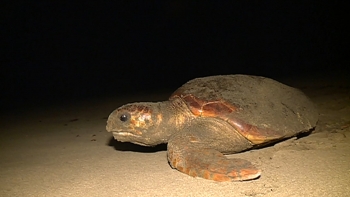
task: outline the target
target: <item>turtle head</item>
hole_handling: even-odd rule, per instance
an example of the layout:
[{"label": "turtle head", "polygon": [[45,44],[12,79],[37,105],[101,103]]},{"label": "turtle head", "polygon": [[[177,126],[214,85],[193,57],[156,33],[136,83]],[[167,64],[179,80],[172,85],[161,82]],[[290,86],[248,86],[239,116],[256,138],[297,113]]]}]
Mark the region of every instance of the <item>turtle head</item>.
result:
[{"label": "turtle head", "polygon": [[158,144],[167,142],[168,135],[161,129],[159,129],[159,126],[162,122],[163,117],[161,113],[161,107],[162,103],[133,103],[124,105],[112,112],[108,118],[107,123],[106,130],[113,133],[114,138],[122,142],[130,142],[141,145],[146,146],[150,146]]}]

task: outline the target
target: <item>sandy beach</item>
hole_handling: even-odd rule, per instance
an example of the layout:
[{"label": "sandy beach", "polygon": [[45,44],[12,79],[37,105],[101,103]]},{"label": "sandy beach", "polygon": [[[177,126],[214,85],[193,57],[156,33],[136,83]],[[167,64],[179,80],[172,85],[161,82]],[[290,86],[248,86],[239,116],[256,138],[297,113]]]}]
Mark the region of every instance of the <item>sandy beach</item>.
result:
[{"label": "sandy beach", "polygon": [[262,170],[262,176],[257,180],[241,182],[216,182],[199,178],[193,178],[170,168],[166,158],[166,144],[155,147],[145,147],[115,141],[110,133],[105,130],[106,120],[111,111],[123,104],[134,101],[158,101],[166,99],[171,92],[151,94],[143,94],[136,96],[118,96],[114,98],[98,98],[62,104],[54,104],[46,106],[41,106],[15,111],[2,115],[0,128],[2,135],[0,139],[0,197],[27,196],[134,196],[272,196],[350,196],[350,87],[348,82],[331,79],[325,80],[321,83],[306,79],[283,79],[287,84],[301,89],[314,101],[318,108],[320,116],[317,127],[310,135],[298,139],[293,138],[274,145],[260,149],[226,156],[230,158],[240,157],[251,161]]}]

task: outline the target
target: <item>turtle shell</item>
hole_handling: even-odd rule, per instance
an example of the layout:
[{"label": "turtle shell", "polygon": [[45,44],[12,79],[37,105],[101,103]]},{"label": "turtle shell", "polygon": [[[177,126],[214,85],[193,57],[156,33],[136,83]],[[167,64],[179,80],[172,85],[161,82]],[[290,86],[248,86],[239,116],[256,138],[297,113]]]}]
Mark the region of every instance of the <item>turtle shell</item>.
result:
[{"label": "turtle shell", "polygon": [[257,76],[241,75],[223,75],[219,76],[213,76],[193,79],[182,86],[173,93],[170,99],[181,98],[196,117],[213,118],[218,118],[228,122],[239,132],[251,142],[256,145],[276,140],[293,136],[301,132],[306,132],[315,127],[318,119],[318,114],[316,109],[312,102],[299,90],[288,86],[271,79]]}]

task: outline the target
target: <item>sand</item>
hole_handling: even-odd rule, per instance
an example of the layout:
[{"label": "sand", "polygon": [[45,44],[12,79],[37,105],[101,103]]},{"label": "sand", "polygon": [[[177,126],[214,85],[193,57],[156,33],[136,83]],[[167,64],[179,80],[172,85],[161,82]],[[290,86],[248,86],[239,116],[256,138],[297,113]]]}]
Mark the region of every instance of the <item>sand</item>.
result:
[{"label": "sand", "polygon": [[113,196],[294,196],[350,196],[350,87],[348,82],[332,79],[319,81],[306,79],[282,79],[288,84],[301,88],[317,105],[320,115],[318,125],[311,135],[298,139],[293,138],[269,147],[227,156],[231,158],[238,157],[248,159],[262,169],[262,176],[257,180],[241,182],[216,182],[199,178],[192,178],[171,168],[167,162],[165,145],[149,148],[126,143],[121,143],[113,140],[112,135],[105,130],[106,119],[110,112],[122,104],[137,100],[161,100],[166,98],[168,94],[144,94],[139,96],[129,97],[101,98],[76,102],[65,104],[34,108],[29,110],[17,111],[1,116],[0,161],[0,196],[4,197],[11,196]]}]

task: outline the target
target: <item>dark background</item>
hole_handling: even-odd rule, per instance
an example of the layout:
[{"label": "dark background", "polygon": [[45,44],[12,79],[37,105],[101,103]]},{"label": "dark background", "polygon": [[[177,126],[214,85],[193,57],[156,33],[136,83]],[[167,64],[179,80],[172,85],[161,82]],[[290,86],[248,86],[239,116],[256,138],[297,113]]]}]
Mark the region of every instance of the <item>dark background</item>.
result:
[{"label": "dark background", "polygon": [[2,48],[1,69],[1,110],[8,110],[29,105],[39,105],[56,101],[62,102],[97,97],[119,96],[152,91],[173,90],[192,78],[211,75],[240,73],[265,76],[275,78],[303,75],[312,77],[314,73],[330,73],[336,70],[346,72],[348,61],[345,57],[346,49],[344,40],[346,36],[344,32],[348,25],[346,14],[348,8],[335,1],[214,1],[158,0],[154,1],[90,1],[74,2],[34,1],[23,3],[16,1],[1,4],[1,44]]}]

